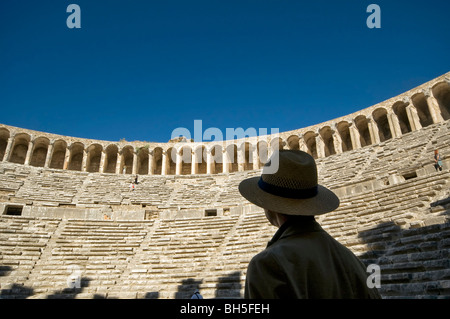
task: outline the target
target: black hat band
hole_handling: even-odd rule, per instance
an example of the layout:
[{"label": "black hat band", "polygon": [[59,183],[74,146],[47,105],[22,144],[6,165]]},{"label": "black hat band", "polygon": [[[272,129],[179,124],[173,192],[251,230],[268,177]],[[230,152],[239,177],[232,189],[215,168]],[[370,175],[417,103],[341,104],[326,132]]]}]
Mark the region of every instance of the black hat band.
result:
[{"label": "black hat band", "polygon": [[258,182],[258,186],[264,191],[273,195],[274,195],[286,198],[299,199],[306,199],[311,198],[317,195],[318,191],[317,185],[311,188],[301,189],[295,189],[278,186],[264,182],[261,177]]}]

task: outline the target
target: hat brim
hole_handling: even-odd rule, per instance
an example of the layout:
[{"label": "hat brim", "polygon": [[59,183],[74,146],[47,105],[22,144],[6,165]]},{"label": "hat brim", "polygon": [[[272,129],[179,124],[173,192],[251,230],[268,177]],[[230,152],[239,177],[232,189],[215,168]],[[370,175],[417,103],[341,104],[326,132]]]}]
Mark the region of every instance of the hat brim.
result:
[{"label": "hat brim", "polygon": [[272,211],[289,215],[302,215],[307,216],[324,214],[333,211],[339,207],[340,201],[338,197],[333,192],[322,185],[318,185],[318,192],[316,196],[306,199],[297,199],[287,198],[271,194],[263,190],[258,186],[259,176],[243,180],[239,185],[239,191],[243,197],[252,203],[258,206]]}]

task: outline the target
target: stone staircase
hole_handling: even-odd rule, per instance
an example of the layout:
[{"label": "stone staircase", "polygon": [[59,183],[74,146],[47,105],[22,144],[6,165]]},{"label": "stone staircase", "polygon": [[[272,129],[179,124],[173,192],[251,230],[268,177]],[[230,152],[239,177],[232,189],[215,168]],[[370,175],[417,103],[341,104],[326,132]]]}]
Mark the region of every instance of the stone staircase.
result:
[{"label": "stone staircase", "polygon": [[[153,222],[130,222],[70,220],[62,221],[59,228],[55,233],[38,263],[37,262],[24,285],[33,288],[35,298],[81,298],[106,297],[109,286],[113,286],[128,266],[129,261],[134,257],[136,251],[140,246]],[[74,283],[71,289],[68,279],[75,276],[79,283],[78,288]]]}]

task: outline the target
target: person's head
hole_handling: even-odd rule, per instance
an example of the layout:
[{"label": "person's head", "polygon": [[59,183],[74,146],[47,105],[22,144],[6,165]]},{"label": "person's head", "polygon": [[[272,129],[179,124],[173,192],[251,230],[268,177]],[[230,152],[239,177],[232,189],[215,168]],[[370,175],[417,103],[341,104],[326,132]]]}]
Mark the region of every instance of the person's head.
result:
[{"label": "person's head", "polygon": [[436,149],[434,152],[436,154],[440,153],[438,152],[440,151]]},{"label": "person's head", "polygon": [[[317,167],[314,158],[310,155],[302,151],[296,150],[281,150],[274,153],[269,161],[264,167],[261,176],[247,179],[242,181],[239,186],[239,190],[242,196],[254,204],[265,209],[266,215],[271,223],[280,224],[278,223],[286,218],[282,215],[291,216],[311,216],[323,214],[333,211],[339,206],[339,198],[331,191],[318,183]],[[270,166],[272,161],[278,161],[278,169],[267,174],[266,167]]]}]

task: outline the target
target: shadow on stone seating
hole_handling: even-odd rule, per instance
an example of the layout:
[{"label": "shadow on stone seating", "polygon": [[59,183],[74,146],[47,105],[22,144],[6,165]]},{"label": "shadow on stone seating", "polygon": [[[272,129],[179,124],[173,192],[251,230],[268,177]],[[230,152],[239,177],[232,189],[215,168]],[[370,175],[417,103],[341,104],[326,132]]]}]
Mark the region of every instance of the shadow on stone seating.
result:
[{"label": "shadow on stone seating", "polygon": [[447,198],[430,203],[431,210],[432,209],[441,209],[445,210],[441,213],[441,215],[448,216],[450,217],[450,196]]},{"label": "shadow on stone seating", "polygon": [[379,291],[383,298],[450,298],[450,224],[448,220],[444,223],[408,229],[403,229],[393,222],[382,223],[371,229],[359,233],[358,237],[362,239],[367,246],[367,252],[359,256],[365,265],[374,264],[380,266],[381,278],[381,285]]},{"label": "shadow on stone seating", "polygon": [[175,299],[190,299],[194,293],[200,286],[203,280],[198,280],[191,278],[187,278],[189,279],[182,280],[182,281],[181,285],[178,285],[176,294],[175,295]]},{"label": "shadow on stone seating", "polygon": [[[0,290],[0,299],[25,299],[33,295],[33,289],[16,283],[15,283],[9,288],[5,288]],[[5,277],[9,276],[13,270],[10,266],[0,265],[0,276]]]},{"label": "shadow on stone seating", "polygon": [[147,292],[144,297],[144,299],[158,299],[159,297],[159,292]]},{"label": "shadow on stone seating", "polygon": [[229,275],[219,278],[216,287],[215,298],[242,298],[240,291],[242,287],[241,282],[241,271],[237,271],[229,274]]},{"label": "shadow on stone seating", "polygon": [[[47,296],[47,299],[75,299],[77,295],[81,294],[85,288],[89,286],[89,281],[90,283],[91,279],[86,277],[82,277],[80,281],[80,286],[79,288],[75,287],[71,288],[70,287],[57,291],[52,294]],[[101,299],[104,297],[100,295],[93,295],[94,296],[90,298],[97,299]]]}]

